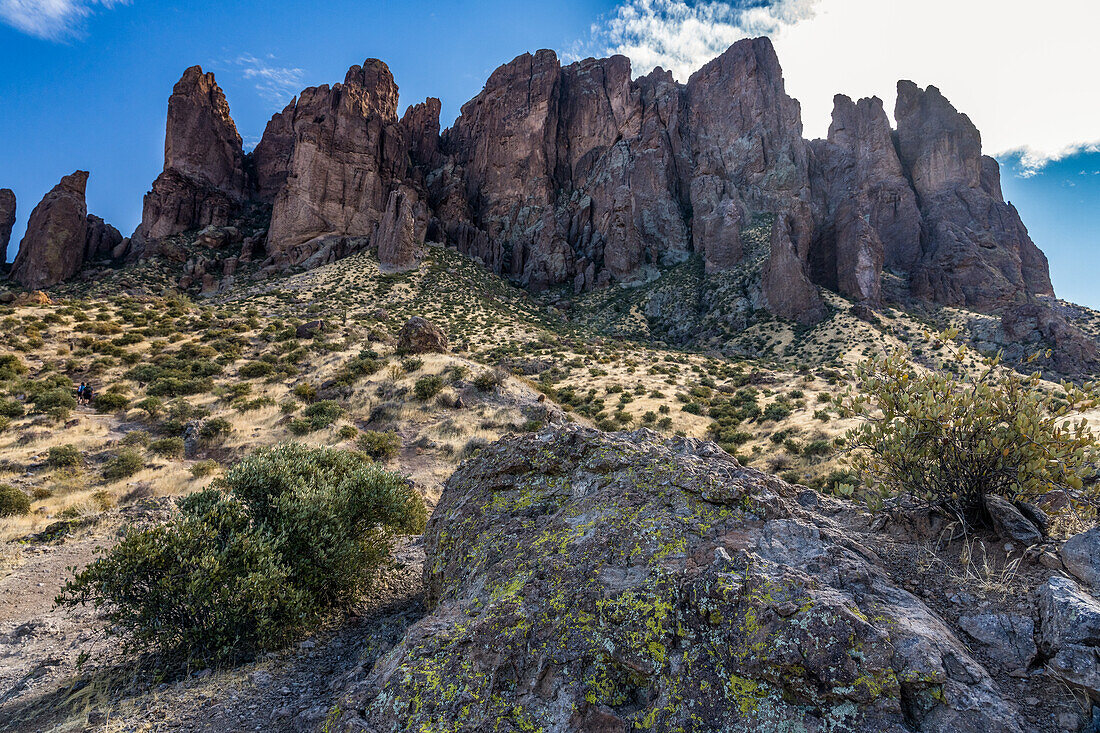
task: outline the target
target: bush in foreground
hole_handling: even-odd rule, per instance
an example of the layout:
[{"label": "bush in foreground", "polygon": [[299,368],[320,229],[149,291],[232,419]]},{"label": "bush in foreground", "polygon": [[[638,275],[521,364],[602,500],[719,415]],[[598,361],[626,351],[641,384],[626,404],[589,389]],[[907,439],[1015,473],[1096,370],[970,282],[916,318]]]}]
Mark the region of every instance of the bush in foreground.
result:
[{"label": "bush in foreground", "polygon": [[31,505],[31,499],[19,489],[7,484],[0,484],[0,517],[23,515],[29,513]]},{"label": "bush in foreground", "polygon": [[130,533],[112,550],[79,573],[65,587],[56,602],[68,606],[89,602],[104,609],[110,628],[128,632],[132,646],[154,646],[174,661],[189,659],[229,662],[284,645],[331,610],[354,601],[389,554],[394,534],[422,532],[426,516],[425,504],[400,475],[384,471],[362,453],[324,448],[309,448],[293,443],[254,452],[208,489],[179,501],[179,516],[164,525]]},{"label": "bush in foreground", "polygon": [[[980,372],[974,376],[935,371],[917,371],[909,361],[897,355],[865,361],[858,367],[856,388],[837,399],[844,416],[859,416],[864,421],[845,436],[853,468],[860,473],[868,487],[887,494],[909,494],[956,517],[964,526],[988,525],[987,497],[1030,502],[1051,491],[1064,490],[1074,504],[1094,515],[1093,496],[1083,488],[1099,454],[1096,438],[1084,420],[1074,421],[1071,417],[1100,404],[1100,385],[1092,384],[1081,388],[1063,382],[1060,396],[1043,387],[1039,374],[1027,376],[1000,366],[999,358],[983,359]],[[967,350],[962,345],[952,352],[958,363],[964,361]],[[944,339],[950,341],[956,334],[948,331]]]}]

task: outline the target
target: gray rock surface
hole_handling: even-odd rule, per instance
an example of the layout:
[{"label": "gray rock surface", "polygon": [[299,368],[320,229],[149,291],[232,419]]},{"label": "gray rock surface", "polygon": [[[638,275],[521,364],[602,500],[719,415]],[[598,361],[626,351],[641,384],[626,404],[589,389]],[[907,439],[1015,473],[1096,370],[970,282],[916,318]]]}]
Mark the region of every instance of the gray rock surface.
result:
[{"label": "gray rock surface", "polygon": [[609,435],[572,424],[534,434],[506,438],[465,463],[447,482],[426,534],[425,586],[431,614],[410,628],[402,642],[349,690],[342,723],[382,732],[418,728],[474,730],[502,726],[551,732],[699,729],[736,730],[953,731],[1021,731],[1018,711],[944,623],[916,597],[892,584],[871,551],[855,542],[829,517],[829,498],[802,507],[795,487],[739,464],[713,444],[683,438],[667,440],[649,430]]}]

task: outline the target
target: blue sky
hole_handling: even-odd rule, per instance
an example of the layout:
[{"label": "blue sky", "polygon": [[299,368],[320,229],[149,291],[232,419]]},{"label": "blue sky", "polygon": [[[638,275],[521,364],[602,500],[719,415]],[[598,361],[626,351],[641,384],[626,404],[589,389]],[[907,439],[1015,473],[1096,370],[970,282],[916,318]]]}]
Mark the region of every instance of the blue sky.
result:
[{"label": "blue sky", "polygon": [[[1064,0],[1038,20],[1025,0],[927,0],[911,11],[876,0],[565,0],[552,3],[409,1],[303,3],[290,0],[260,0],[168,2],[157,0],[0,0],[0,186],[15,189],[19,211],[8,260],[14,255],[31,209],[61,176],[79,168],[90,170],[88,208],[129,234],[140,220],[141,198],[161,169],[166,98],[185,67],[197,63],[216,74],[246,145],[256,143],[269,117],[304,86],[341,81],[348,66],[374,56],[388,62],[400,87],[402,107],[432,95],[442,98],[444,125],[479,91],[491,70],[524,51],[553,47],[565,58],[620,50],[633,58],[637,73],[660,63],[682,78],[741,36],[767,34],[775,39],[791,93],[802,101],[808,137],[824,134],[833,93],[880,96],[893,108],[893,82],[902,77],[935,84],[981,127],[987,150],[1005,163],[1004,191],[1050,259],[1055,287],[1060,296],[1100,309],[1100,289],[1094,282],[1100,259],[1100,153],[1086,150],[1100,140],[1100,98],[1093,90],[1100,65],[1085,34],[1100,18],[1092,0]],[[939,3],[954,21],[949,28],[939,20]]]}]

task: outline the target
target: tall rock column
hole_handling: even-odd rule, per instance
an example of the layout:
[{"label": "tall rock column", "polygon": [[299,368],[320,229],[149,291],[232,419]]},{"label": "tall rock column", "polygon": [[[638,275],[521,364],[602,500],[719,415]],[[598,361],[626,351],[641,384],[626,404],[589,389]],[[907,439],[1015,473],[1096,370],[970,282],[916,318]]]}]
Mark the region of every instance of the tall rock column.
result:
[{"label": "tall rock column", "polygon": [[349,246],[346,238],[371,238],[386,209],[390,191],[409,167],[404,133],[397,119],[398,88],[388,67],[380,60],[370,59],[349,69],[343,84],[308,88],[301,93],[292,112],[293,146],[285,182],[275,197],[267,248],[276,264],[319,264],[344,253]]},{"label": "tall rock column", "polygon": [[26,234],[22,240],[11,273],[12,278],[28,289],[41,289],[53,286],[73,276],[83,265],[88,223],[85,193],[89,172],[77,171],[64,177],[37,205],[29,217]]},{"label": "tall rock column", "polygon": [[884,265],[909,273],[920,258],[920,214],[912,188],[906,178],[894,145],[891,128],[881,100],[877,98],[862,99],[857,103],[842,94],[834,98],[833,118],[827,139],[812,142],[811,179],[821,216],[811,253],[811,276],[819,283],[857,300],[874,302],[880,300],[881,272]]},{"label": "tall rock column", "polygon": [[[755,213],[806,215],[809,196],[808,154],[802,131],[799,103],[786,94],[781,68],[771,42],[766,38],[742,40],[692,75],[687,84],[689,141],[692,158],[690,196],[693,213],[693,248],[704,256],[708,273],[728,269],[740,261],[743,255],[740,234],[746,216]],[[801,257],[808,249],[809,241],[795,243]]]},{"label": "tall rock column", "polygon": [[6,253],[16,218],[16,198],[13,190],[0,188],[0,264],[6,263]]},{"label": "tall rock column", "polygon": [[913,295],[939,303],[993,310],[1034,295],[1053,295],[1046,258],[1033,243],[1015,208],[1002,199],[999,170],[994,160],[982,155],[980,134],[967,116],[958,112],[936,87],[921,89],[911,81],[900,81],[895,113],[900,156],[917,196],[923,220],[922,241],[923,258],[910,279]]},{"label": "tall rock column", "polygon": [[198,65],[185,71],[169,99],[166,129],[164,169],[145,198],[142,221],[135,236],[141,243],[209,225],[225,225],[249,193],[241,138],[231,117],[228,104],[212,73],[204,73]]}]

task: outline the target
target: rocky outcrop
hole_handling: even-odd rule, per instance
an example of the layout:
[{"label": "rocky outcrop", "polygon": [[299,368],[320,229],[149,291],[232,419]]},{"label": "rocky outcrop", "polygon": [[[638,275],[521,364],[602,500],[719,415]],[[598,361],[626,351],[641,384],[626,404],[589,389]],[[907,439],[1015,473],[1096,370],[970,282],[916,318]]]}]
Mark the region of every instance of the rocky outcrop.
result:
[{"label": "rocky outcrop", "polygon": [[85,198],[86,185],[89,173],[85,171],[78,171],[64,177],[37,205],[29,217],[27,229],[12,267],[11,277],[27,289],[48,288],[74,276],[83,263],[88,236],[88,217]]},{"label": "rocky outcrop", "polygon": [[255,190],[257,198],[271,205],[286,182],[294,149],[295,137],[293,122],[297,101],[296,97],[280,112],[274,115],[268,123],[261,140],[251,153],[252,163],[255,174]]},{"label": "rocky outcrop", "polygon": [[898,98],[895,113],[899,153],[917,196],[923,220],[922,241],[923,258],[911,276],[911,292],[917,297],[944,304],[990,309],[1025,300],[1028,295],[1053,295],[1046,258],[1032,242],[1015,208],[1002,199],[998,163],[982,154],[980,134],[966,115],[957,112],[934,85],[922,90],[911,81],[898,83]]},{"label": "rocky outcrop", "polygon": [[689,142],[692,159],[690,198],[693,215],[693,247],[704,257],[708,273],[735,267],[742,257],[740,231],[748,215],[762,212],[805,216],[809,194],[808,154],[797,101],[787,95],[779,62],[769,39],[761,38],[739,42],[691,76],[687,84]]},{"label": "rocky outcrop", "polygon": [[294,147],[285,184],[275,198],[266,248],[276,263],[301,264],[326,247],[335,252],[351,249],[348,244],[333,242],[351,237],[371,238],[384,214],[392,187],[406,170],[406,142],[397,118],[398,89],[386,64],[370,58],[363,65],[350,67],[343,84],[304,89],[293,109]]},{"label": "rocky outcrop", "polygon": [[377,244],[380,263],[383,270],[389,272],[404,272],[416,268],[422,256],[428,222],[428,209],[412,189],[402,187],[391,192],[385,213],[379,224],[373,240]]},{"label": "rocky outcrop", "polygon": [[16,217],[16,198],[14,192],[10,189],[0,189],[0,264],[5,263],[7,249]]},{"label": "rocky outcrop", "polygon": [[833,118],[827,139],[812,142],[811,176],[821,213],[811,252],[810,270],[819,284],[859,301],[877,302],[881,294],[882,267],[910,272],[921,256],[921,221],[915,194],[905,175],[894,145],[890,124],[879,98],[862,99],[857,103],[842,94],[834,98]]},{"label": "rocky outcrop", "polygon": [[123,237],[119,230],[105,221],[100,217],[88,214],[83,260],[88,261],[113,258],[117,249],[123,244]]},{"label": "rocky outcrop", "polygon": [[835,521],[841,505],[742,465],[712,444],[685,438],[666,439],[650,431],[609,435],[575,425],[505,439],[481,451],[448,479],[424,537],[426,601],[431,609],[342,701],[344,730],[491,729],[574,731],[678,730],[1021,731],[1017,706],[939,617],[917,597],[893,584],[877,556]]},{"label": "rocky outcrop", "polygon": [[[761,301],[773,313],[808,323],[825,313],[816,287],[833,289],[870,310],[882,300],[883,269],[896,273],[889,299],[915,299],[998,311],[1051,291],[1045,258],[1031,241],[1014,208],[1003,200],[996,161],[982,155],[978,130],[934,89],[900,83],[894,134],[880,100],[837,97],[828,140],[803,140],[799,103],[787,94],[778,58],[768,38],[740,40],[681,85],[662,69],[633,80],[627,58],[587,59],[563,66],[552,50],[523,55],[497,69],[449,130],[440,133],[440,101],[432,97],[397,116],[398,88],[386,64],[372,59],[351,68],[342,84],[309,88],[271,119],[260,144],[244,157],[224,98],[211,75],[189,68],[170,101],[165,170],[153,185],[136,242],[207,225],[225,226],[248,205],[272,205],[263,273],[317,265],[374,246],[390,268],[410,268],[421,241],[440,241],[532,289],[569,285],[577,293],[617,282],[631,284],[654,280],[660,267],[700,256],[707,276],[748,272],[746,300]],[[746,231],[769,221],[782,222],[764,267],[757,259],[758,243],[745,241]]]},{"label": "rocky outcrop", "polygon": [[231,117],[228,104],[212,73],[204,73],[200,67],[194,66],[185,71],[169,99],[165,141],[164,169],[145,198],[142,220],[135,238],[143,242],[210,225],[225,226],[249,193],[250,184],[246,172],[241,138]]}]

